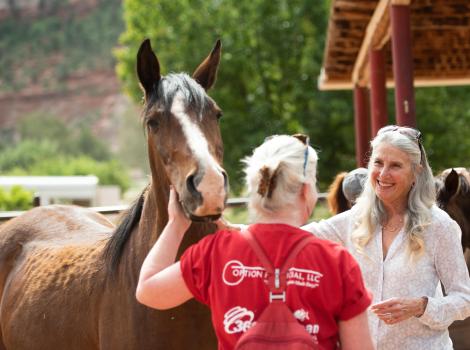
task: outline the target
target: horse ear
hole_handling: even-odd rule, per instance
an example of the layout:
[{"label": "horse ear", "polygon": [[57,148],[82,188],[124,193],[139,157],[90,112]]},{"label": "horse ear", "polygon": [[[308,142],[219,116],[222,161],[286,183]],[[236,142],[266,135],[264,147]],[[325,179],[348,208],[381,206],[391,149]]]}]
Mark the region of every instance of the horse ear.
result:
[{"label": "horse ear", "polygon": [[193,78],[207,91],[214,85],[216,78],[217,74],[217,70],[219,65],[221,53],[221,41],[217,40],[214,47],[211,52],[201,64],[197,68],[193,74]]},{"label": "horse ear", "polygon": [[138,51],[137,58],[137,73],[141,84],[147,96],[153,90],[154,86],[159,82],[161,77],[160,72],[160,66],[157,58],[152,49],[151,44],[149,39],[146,39],[141,45]]},{"label": "horse ear", "polygon": [[449,198],[456,194],[458,192],[459,184],[459,176],[457,172],[453,169],[452,169],[447,176],[445,180],[445,189],[449,196]]}]

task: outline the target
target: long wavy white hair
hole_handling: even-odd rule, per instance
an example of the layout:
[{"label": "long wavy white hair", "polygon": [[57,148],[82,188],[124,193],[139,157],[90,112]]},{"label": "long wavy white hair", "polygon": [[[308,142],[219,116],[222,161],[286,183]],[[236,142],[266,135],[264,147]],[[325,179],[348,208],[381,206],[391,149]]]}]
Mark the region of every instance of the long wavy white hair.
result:
[{"label": "long wavy white hair", "polygon": [[434,179],[425,152],[420,140],[420,133],[415,129],[404,127],[389,127],[381,128],[375,138],[371,141],[372,151],[368,166],[368,176],[364,185],[364,189],[355,206],[357,220],[351,237],[354,245],[359,252],[363,252],[363,248],[369,243],[377,227],[387,221],[387,213],[382,202],[375,193],[370,177],[376,155],[375,151],[380,144],[387,144],[400,150],[408,155],[414,178],[414,182],[408,194],[405,221],[405,230],[408,240],[408,250],[412,258],[419,257],[424,251],[423,229],[431,222],[430,208],[436,202]]}]

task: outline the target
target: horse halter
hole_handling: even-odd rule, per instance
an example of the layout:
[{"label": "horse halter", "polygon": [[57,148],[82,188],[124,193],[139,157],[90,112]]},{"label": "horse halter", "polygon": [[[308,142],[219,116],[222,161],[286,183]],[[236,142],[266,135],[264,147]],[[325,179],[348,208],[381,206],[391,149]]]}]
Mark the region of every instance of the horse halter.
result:
[{"label": "horse halter", "polygon": [[414,140],[417,144],[419,148],[420,152],[420,163],[422,166],[424,159],[424,151],[422,143],[422,134],[419,130],[409,127],[400,126],[394,125],[388,125],[390,126],[386,126],[379,130],[378,135],[390,132],[398,132],[403,135],[408,137],[410,139]]}]

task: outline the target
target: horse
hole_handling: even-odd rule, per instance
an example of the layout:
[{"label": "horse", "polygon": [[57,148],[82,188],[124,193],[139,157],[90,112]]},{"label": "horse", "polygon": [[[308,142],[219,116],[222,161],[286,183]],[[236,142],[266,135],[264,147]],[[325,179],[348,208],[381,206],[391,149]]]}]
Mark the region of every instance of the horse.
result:
[{"label": "horse", "polygon": [[31,350],[68,349],[72,350],[117,349],[212,349],[216,347],[216,339],[212,329],[209,309],[193,300],[180,307],[165,311],[155,311],[136,302],[135,293],[140,266],[168,220],[167,207],[170,185],[176,189],[185,212],[193,221],[179,251],[179,256],[184,249],[215,229],[214,220],[220,217],[226,203],[228,187],[227,175],[222,167],[223,147],[219,126],[221,110],[206,92],[215,82],[221,54],[221,43],[217,41],[211,52],[197,68],[191,77],[184,73],[175,73],[164,76],[160,74],[160,64],[147,38],[141,45],[137,55],[137,74],[144,93],[143,122],[145,127],[151,175],[148,185],[123,217],[117,228],[103,216],[86,208],[56,205],[35,208],[2,225],[0,233],[0,349]]},{"label": "horse", "polygon": [[327,195],[326,200],[327,198],[327,204],[331,215],[336,215],[342,212],[349,210],[352,206],[351,204],[345,196],[342,187],[345,176],[349,173],[345,172],[339,172],[335,177],[335,178],[328,188]]},{"label": "horse", "polygon": [[[470,171],[465,168],[453,168],[445,170],[435,177],[435,181],[437,197],[437,203],[439,207],[447,212],[459,225],[462,231],[462,246],[463,250],[470,249]],[[470,266],[470,260],[467,259],[468,266]]]},{"label": "horse", "polygon": [[[451,168],[443,171],[435,177],[435,181],[437,196],[437,203],[439,207],[447,212],[459,225],[462,231],[462,246],[469,271],[470,271],[470,173],[469,169],[463,168]],[[454,344],[454,349],[468,349],[468,330],[470,326],[470,319],[462,321],[455,321],[449,328],[449,332]]]},{"label": "horse", "polygon": [[364,182],[367,176],[367,168],[362,168],[357,168],[349,172],[341,172],[337,174],[333,182],[329,187],[327,197],[327,201],[330,212],[333,215],[349,210],[354,204],[357,198],[362,193]]}]

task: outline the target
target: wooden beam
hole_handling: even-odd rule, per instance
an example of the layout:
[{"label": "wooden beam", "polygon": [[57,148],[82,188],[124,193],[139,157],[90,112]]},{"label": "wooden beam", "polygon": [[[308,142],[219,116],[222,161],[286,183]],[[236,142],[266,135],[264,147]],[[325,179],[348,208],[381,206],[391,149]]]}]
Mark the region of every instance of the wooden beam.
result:
[{"label": "wooden beam", "polygon": [[[442,77],[444,78],[434,77],[415,77],[414,82],[414,87],[430,87],[453,86],[463,86],[470,85],[470,71],[468,76],[454,78],[450,78]],[[349,90],[353,90],[354,86],[351,81],[347,80],[340,80],[334,81],[322,80],[321,76],[318,82],[318,86],[319,90],[324,91]],[[387,88],[394,88],[395,86],[393,79],[388,79],[386,84]]]},{"label": "wooden beam", "polygon": [[371,72],[370,89],[371,133],[371,137],[375,137],[378,131],[387,124],[388,120],[387,107],[386,76],[385,54],[384,49],[378,50],[371,49],[369,54],[370,68]]},{"label": "wooden beam", "polygon": [[369,71],[368,66],[369,62],[368,57],[370,50],[380,50],[390,38],[390,28],[389,7],[391,0],[380,0],[373,15],[370,20],[366,30],[365,36],[355,62],[352,74],[352,85],[367,86],[369,78]]},{"label": "wooden beam", "polygon": [[365,167],[367,164],[367,156],[369,149],[370,134],[369,127],[368,88],[357,86],[354,89],[354,107],[355,141],[356,163],[357,167]]},{"label": "wooden beam", "polygon": [[405,126],[416,127],[414,88],[414,82],[411,28],[411,13],[409,5],[396,5],[392,4],[390,8],[391,15],[392,41],[393,71],[395,82],[395,113],[397,125]]}]

